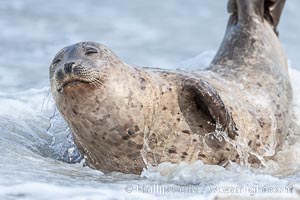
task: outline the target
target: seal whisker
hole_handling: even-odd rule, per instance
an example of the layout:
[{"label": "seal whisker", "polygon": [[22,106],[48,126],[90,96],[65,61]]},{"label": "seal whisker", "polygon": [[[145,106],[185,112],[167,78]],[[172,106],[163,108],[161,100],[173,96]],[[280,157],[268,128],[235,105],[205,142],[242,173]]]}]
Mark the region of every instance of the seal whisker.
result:
[{"label": "seal whisker", "polygon": [[99,84],[99,85],[103,85],[104,82],[102,80],[95,78],[97,79],[92,80],[95,82]]},{"label": "seal whisker", "polygon": [[93,83],[99,86],[102,86],[104,84],[101,82],[97,79],[96,79],[92,81]]},{"label": "seal whisker", "polygon": [[90,84],[96,87],[97,86],[94,82],[90,77],[86,77],[87,81],[88,79],[89,84]]}]

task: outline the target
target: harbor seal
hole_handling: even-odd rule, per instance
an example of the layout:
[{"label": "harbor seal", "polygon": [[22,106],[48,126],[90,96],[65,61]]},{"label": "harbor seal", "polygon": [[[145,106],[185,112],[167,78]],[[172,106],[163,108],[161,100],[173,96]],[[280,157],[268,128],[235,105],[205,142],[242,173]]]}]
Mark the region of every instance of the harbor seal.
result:
[{"label": "harbor seal", "polygon": [[162,162],[177,163],[181,161],[192,162],[201,159],[204,163],[224,165],[230,161],[243,165],[262,166],[266,160],[271,159],[281,147],[288,133],[292,95],[287,66],[287,60],[279,41],[277,27],[284,4],[284,0],[229,0],[228,5],[230,17],[224,39],[216,55],[208,69],[188,71],[141,68],[129,65],[120,60],[109,48],[94,42],[82,42],[64,48],[55,57],[50,67],[51,91],[60,112],[73,132],[75,142],[85,157],[86,163],[92,168],[107,172],[115,171],[138,174],[146,167],[150,165],[154,166]]}]

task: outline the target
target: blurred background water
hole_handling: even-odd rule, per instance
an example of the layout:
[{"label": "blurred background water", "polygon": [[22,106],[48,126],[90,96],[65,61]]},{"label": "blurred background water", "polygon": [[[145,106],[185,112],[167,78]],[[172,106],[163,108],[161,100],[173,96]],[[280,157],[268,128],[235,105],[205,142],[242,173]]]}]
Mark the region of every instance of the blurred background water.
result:
[{"label": "blurred background water", "polygon": [[[184,194],[179,192],[166,195],[154,195],[161,198],[203,199],[214,196],[209,187],[226,183],[240,186],[250,184],[275,185],[285,187],[293,187],[294,194],[300,181],[299,166],[292,164],[282,173],[269,174],[264,172],[255,172],[235,166],[227,170],[217,166],[206,166],[199,163],[192,165],[163,165],[158,169],[150,169],[145,171],[142,176],[126,175],[115,173],[106,175],[78,164],[70,164],[60,161],[79,157],[74,149],[67,127],[59,115],[55,114],[55,107],[49,93],[48,67],[55,54],[66,45],[81,41],[95,41],[110,47],[123,60],[128,63],[148,67],[175,68],[185,63],[185,66],[194,65],[205,68],[219,46],[223,37],[228,17],[226,10],[227,0],[210,1],[198,0],[183,1],[179,0],[150,1],[132,0],[87,0],[83,1],[65,0],[42,1],[38,0],[0,0],[0,150],[2,154],[0,160],[0,199],[152,199],[153,195],[135,191],[137,186],[159,184],[173,188],[181,184],[186,186],[190,184],[205,190],[201,192]],[[290,72],[295,92],[295,123],[299,125],[300,104],[299,89],[300,81],[300,58],[298,54],[300,42],[299,36],[300,0],[288,0],[279,27],[281,41],[293,68]],[[298,162],[300,154],[295,154],[293,158]]]},{"label": "blurred background water", "polygon": [[[33,88],[39,88],[48,85],[48,66],[57,51],[67,45],[80,41],[95,41],[107,45],[119,55],[124,61],[141,66],[170,67],[177,66],[179,62],[195,56],[204,51],[217,49],[223,37],[228,17],[226,10],[227,0],[214,1],[196,0],[190,0],[184,3],[179,0],[150,1],[130,0],[87,0],[83,1],[63,0],[40,1],[36,0],[0,0],[0,71],[0,86],[2,91],[13,91]],[[292,62],[294,67],[300,66],[299,47],[300,42],[298,38],[300,31],[298,8],[300,4],[298,0],[288,0],[279,28],[281,40],[289,58]]]}]

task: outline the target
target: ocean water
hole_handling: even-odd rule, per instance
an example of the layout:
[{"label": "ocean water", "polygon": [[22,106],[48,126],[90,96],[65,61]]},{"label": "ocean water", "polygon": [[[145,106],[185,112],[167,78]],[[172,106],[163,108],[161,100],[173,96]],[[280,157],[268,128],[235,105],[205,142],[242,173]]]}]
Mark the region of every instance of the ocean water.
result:
[{"label": "ocean water", "polygon": [[43,1],[35,0],[0,0],[0,137],[0,199],[7,200],[21,199],[28,200],[73,199],[71,200],[127,199],[218,199],[236,195],[260,199],[273,197],[289,199],[299,199],[300,189],[300,71],[299,42],[300,26],[298,22],[300,2],[296,0],[288,0],[279,28],[280,37],[290,62],[290,74],[294,92],[293,123],[283,151],[279,152],[274,161],[269,161],[264,169],[251,169],[233,164],[226,168],[218,166],[205,165],[200,161],[192,164],[182,163],[178,164],[162,163],[158,167],[145,169],[141,176],[116,173],[106,174],[83,166],[83,161],[74,144],[69,129],[57,111],[49,90],[48,66],[58,50],[67,45],[81,41],[94,41],[104,44],[114,50],[125,62],[141,66],[168,68],[182,68],[186,69],[205,68],[209,63],[221,42],[227,22],[226,1],[215,1],[193,0],[184,2],[179,0],[150,1],[128,0],[88,0],[84,1],[62,0]]}]

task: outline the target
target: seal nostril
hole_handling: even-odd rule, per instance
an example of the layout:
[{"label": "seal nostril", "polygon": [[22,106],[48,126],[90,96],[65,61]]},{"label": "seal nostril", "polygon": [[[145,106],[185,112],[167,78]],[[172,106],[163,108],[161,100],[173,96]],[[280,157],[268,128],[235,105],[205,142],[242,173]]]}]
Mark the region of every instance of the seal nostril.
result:
[{"label": "seal nostril", "polygon": [[75,62],[68,62],[70,63],[65,63],[64,68],[65,73],[71,73],[72,72],[73,64],[74,66]]}]

